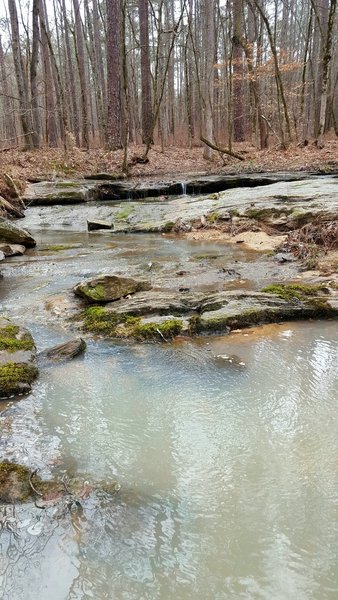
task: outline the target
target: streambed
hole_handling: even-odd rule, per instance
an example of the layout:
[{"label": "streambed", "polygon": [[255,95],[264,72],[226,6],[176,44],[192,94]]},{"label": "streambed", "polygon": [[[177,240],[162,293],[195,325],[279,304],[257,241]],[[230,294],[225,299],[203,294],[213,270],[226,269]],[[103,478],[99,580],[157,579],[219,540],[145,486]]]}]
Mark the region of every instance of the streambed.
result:
[{"label": "streambed", "polygon": [[[18,531],[0,533],[0,582],[5,600],[120,599],[238,599],[335,599],[338,593],[336,554],[338,539],[337,423],[338,419],[338,321],[322,321],[267,326],[219,337],[180,339],[171,344],[147,345],[89,340],[86,355],[71,362],[43,370],[29,398],[1,405],[1,456],[39,468],[44,475],[57,472],[100,479],[118,479],[122,490],[111,499],[95,497],[83,502],[83,513],[75,519],[68,515],[60,520],[51,509],[40,511],[32,505],[17,506]],[[89,234],[75,226],[74,212],[70,227],[40,226],[33,209],[28,212],[27,224],[39,243],[38,248],[4,264],[0,300],[3,310],[33,332],[39,351],[73,336],[56,311],[47,311],[45,301],[69,289],[83,277],[117,269],[132,275],[149,273],[149,261],[162,285],[170,286],[170,278],[159,275],[185,268],[189,284],[197,289],[232,286],[232,281],[251,290],[262,286],[279,267],[267,258],[238,247],[217,243],[195,242],[169,236]],[[222,268],[239,272],[222,280],[219,272]]]}]

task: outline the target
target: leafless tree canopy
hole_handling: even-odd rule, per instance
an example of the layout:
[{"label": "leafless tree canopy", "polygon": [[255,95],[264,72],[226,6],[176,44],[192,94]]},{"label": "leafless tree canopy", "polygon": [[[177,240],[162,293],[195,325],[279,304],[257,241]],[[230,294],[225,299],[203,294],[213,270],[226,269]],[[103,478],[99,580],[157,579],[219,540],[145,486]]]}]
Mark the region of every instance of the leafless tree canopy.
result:
[{"label": "leafless tree canopy", "polygon": [[231,153],[233,143],[247,141],[261,148],[276,144],[286,148],[291,141],[302,144],[314,139],[320,148],[323,144],[323,134],[329,130],[338,135],[338,37],[337,0],[82,0],[33,0],[28,4],[22,0],[5,0],[6,12],[0,22],[0,128],[2,148],[21,147],[30,149],[44,146],[121,148],[132,142],[145,144],[145,159],[152,144],[192,146],[207,139],[204,149],[206,158],[213,147],[225,149]]}]

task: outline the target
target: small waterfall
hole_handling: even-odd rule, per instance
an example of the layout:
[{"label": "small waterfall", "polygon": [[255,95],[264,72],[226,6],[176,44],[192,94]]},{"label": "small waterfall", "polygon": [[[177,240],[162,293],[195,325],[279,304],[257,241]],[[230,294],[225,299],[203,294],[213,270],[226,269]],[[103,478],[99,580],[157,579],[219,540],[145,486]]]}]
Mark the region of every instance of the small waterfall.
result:
[{"label": "small waterfall", "polygon": [[184,182],[182,182],[179,184],[181,188],[181,192],[183,196],[187,195],[187,184]]}]

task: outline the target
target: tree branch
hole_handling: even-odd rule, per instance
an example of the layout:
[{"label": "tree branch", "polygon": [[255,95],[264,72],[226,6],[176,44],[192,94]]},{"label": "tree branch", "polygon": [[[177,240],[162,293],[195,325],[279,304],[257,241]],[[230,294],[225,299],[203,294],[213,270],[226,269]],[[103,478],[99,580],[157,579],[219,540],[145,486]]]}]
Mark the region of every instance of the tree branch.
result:
[{"label": "tree branch", "polygon": [[244,161],[245,159],[243,156],[234,152],[229,150],[230,149],[221,148],[215,145],[202,136],[200,136],[200,140],[206,145],[212,149],[222,154],[226,154],[233,157],[238,159],[239,160]]}]

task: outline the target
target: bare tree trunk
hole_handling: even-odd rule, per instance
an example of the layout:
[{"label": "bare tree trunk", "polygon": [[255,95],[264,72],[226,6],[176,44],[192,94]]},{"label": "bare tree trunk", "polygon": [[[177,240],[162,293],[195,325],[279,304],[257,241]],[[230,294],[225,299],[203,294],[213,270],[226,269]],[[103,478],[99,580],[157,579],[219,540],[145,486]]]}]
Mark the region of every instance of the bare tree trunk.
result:
[{"label": "bare tree trunk", "polygon": [[121,57],[120,53],[121,39],[121,0],[106,0],[107,14],[107,110],[107,147],[111,150],[116,150],[122,147],[122,114],[121,91]]},{"label": "bare tree trunk", "polygon": [[254,0],[255,5],[257,8],[265,25],[267,32],[269,41],[274,63],[277,92],[277,98],[278,102],[281,101],[283,108],[283,112],[286,125],[287,141],[285,138],[285,134],[282,122],[280,122],[280,129],[282,145],[285,147],[292,137],[291,132],[291,128],[288,110],[284,90],[278,59],[278,56],[273,34],[268,18],[263,9],[259,1],[260,0]]},{"label": "bare tree trunk", "polygon": [[25,148],[29,149],[33,148],[32,127],[30,116],[30,108],[28,100],[28,88],[20,46],[20,41],[18,20],[15,0],[8,0],[8,4],[10,16],[12,43],[12,48],[15,72],[19,100],[20,114],[20,120],[24,137],[24,144]]},{"label": "bare tree trunk", "polygon": [[152,109],[151,86],[150,56],[149,51],[149,27],[148,4],[148,0],[138,0],[140,34],[141,54],[141,71],[142,93],[141,103],[142,121],[142,139],[144,144],[153,143],[152,134]]},{"label": "bare tree trunk", "polygon": [[38,99],[37,71],[39,59],[39,0],[33,0],[32,17],[32,46],[30,70],[31,98],[33,122],[33,132],[32,136],[34,149],[40,147],[40,124]]},{"label": "bare tree trunk", "polygon": [[69,82],[69,88],[66,89],[66,95],[69,89],[72,114],[72,122],[73,132],[75,136],[77,146],[80,146],[79,114],[78,109],[76,89],[75,82],[75,72],[72,57],[71,47],[69,33],[69,26],[67,18],[65,0],[61,0],[62,4],[63,27],[65,38],[65,46],[67,69],[67,80],[65,80]]},{"label": "bare tree trunk", "polygon": [[50,55],[48,41],[48,36],[44,19],[44,9],[43,0],[39,0],[39,12],[41,36],[41,42],[43,62],[44,72],[45,101],[46,115],[46,138],[47,142],[50,147],[56,147],[58,144],[56,117],[56,110],[55,101],[53,80]]},{"label": "bare tree trunk", "polygon": [[242,0],[233,0],[233,27],[232,50],[233,78],[232,110],[233,114],[233,136],[235,142],[241,142],[245,140],[244,125],[243,94],[243,53],[241,41],[242,35],[242,18],[243,4]]},{"label": "bare tree trunk", "polygon": [[89,149],[89,137],[88,118],[87,95],[86,69],[85,64],[85,56],[82,23],[79,4],[79,0],[73,0],[74,13],[76,37],[77,60],[80,83],[82,119],[82,144],[84,148]]},{"label": "bare tree trunk", "polygon": [[[204,121],[205,138],[210,142],[213,143],[214,139],[213,130],[213,87],[214,82],[213,65],[215,40],[214,19],[214,0],[204,0],[204,14],[205,18],[204,43]],[[205,145],[203,156],[206,160],[211,158],[211,145]]]},{"label": "bare tree trunk", "polygon": [[324,45],[322,73],[322,82],[320,102],[320,112],[318,134],[316,142],[319,148],[323,148],[323,135],[325,126],[327,106],[328,90],[329,68],[331,58],[332,42],[332,36],[337,5],[337,0],[330,0],[330,5],[326,37]]},{"label": "bare tree trunk", "polygon": [[3,100],[5,111],[4,119],[5,123],[6,143],[11,145],[16,142],[17,134],[15,124],[14,113],[13,100],[10,96],[10,91],[5,64],[5,60],[1,37],[0,38],[0,71],[2,83],[3,96]]}]

